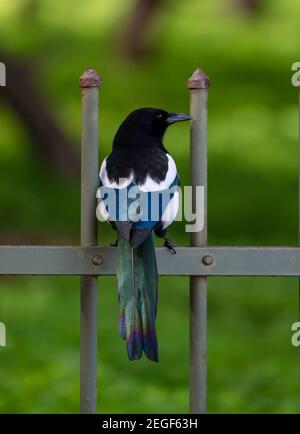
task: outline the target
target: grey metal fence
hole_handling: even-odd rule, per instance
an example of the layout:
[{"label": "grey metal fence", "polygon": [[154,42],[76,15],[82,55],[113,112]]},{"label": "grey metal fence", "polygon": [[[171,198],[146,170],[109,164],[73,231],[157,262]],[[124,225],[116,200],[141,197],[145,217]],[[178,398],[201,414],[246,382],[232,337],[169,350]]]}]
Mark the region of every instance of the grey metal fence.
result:
[{"label": "grey metal fence", "polygon": [[[156,249],[159,274],[166,275],[190,276],[190,413],[201,414],[206,413],[206,384],[207,282],[207,276],[300,276],[300,248],[294,247],[207,247],[207,240],[207,97],[209,81],[203,71],[198,68],[188,80],[190,95],[192,120],[191,125],[191,182],[193,186],[202,185],[205,189],[205,218],[203,231],[192,234],[191,247],[178,247],[176,255],[171,255],[164,247]],[[97,355],[97,276],[115,274],[116,264],[116,248],[97,246],[96,201],[95,195],[98,179],[98,91],[101,81],[94,70],[88,69],[81,78],[80,83],[82,92],[81,205],[81,245],[72,247],[60,246],[0,246],[0,275],[81,275],[81,325],[80,378],[81,392],[80,401],[82,413],[95,413],[97,408],[96,377]],[[299,219],[299,237],[300,235],[300,217]]]}]

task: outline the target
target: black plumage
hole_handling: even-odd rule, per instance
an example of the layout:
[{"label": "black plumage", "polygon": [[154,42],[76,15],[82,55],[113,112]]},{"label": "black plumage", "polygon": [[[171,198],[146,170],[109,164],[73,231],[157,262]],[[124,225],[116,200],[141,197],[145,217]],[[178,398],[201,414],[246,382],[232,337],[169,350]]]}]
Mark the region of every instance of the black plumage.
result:
[{"label": "black plumage", "polygon": [[[136,147],[130,146],[130,150],[124,147],[114,149],[107,159],[106,170],[107,168],[107,174],[110,181],[118,183],[120,178],[128,178],[132,172],[134,175],[134,181],[139,184],[143,184],[149,175],[154,181],[159,183],[165,179],[168,168],[168,160],[165,150],[158,147],[144,147],[141,145]],[[142,144],[143,137],[141,137],[141,142]]]}]

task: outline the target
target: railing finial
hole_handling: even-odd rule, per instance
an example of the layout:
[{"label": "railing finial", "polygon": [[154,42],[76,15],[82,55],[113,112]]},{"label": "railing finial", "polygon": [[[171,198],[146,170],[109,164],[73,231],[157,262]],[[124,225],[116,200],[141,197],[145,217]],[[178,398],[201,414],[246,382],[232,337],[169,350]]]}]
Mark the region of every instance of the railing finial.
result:
[{"label": "railing finial", "polygon": [[188,88],[191,89],[207,89],[210,85],[210,81],[208,77],[202,69],[199,68],[198,67],[188,79]]},{"label": "railing finial", "polygon": [[87,88],[96,87],[100,87],[102,83],[102,80],[93,68],[88,68],[82,75],[79,80],[79,84],[81,88]]}]

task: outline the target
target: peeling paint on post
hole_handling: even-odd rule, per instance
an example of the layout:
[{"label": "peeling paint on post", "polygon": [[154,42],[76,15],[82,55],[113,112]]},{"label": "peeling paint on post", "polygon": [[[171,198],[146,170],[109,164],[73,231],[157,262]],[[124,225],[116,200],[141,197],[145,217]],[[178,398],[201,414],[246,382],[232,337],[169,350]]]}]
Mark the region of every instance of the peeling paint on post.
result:
[{"label": "peeling paint on post", "polygon": [[[98,184],[98,91],[102,81],[93,69],[89,69],[80,77],[80,86],[82,90],[82,133],[81,156],[81,247],[95,246],[97,242],[96,199],[96,192]],[[96,413],[97,409],[97,389],[96,385],[97,369],[97,276],[82,276],[81,281],[81,327],[80,362],[80,412],[86,414]]]},{"label": "peeling paint on post", "polygon": [[[191,247],[205,247],[207,244],[207,100],[208,88],[210,84],[209,80],[205,73],[200,69],[196,69],[192,75],[188,80],[188,87],[190,91],[190,110],[192,118],[191,126],[190,149],[191,173],[191,184],[193,187],[193,195],[192,202],[193,210],[195,210],[196,199],[195,195],[197,186],[204,186],[204,224],[202,230],[191,234]],[[207,277],[191,276],[190,281],[190,413],[195,414],[202,414],[206,413],[207,366]]]}]

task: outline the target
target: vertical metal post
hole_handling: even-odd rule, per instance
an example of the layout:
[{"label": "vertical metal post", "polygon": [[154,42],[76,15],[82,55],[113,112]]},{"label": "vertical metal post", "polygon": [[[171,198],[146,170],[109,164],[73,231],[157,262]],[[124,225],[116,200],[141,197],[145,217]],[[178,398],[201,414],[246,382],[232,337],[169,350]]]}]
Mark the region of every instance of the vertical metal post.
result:
[{"label": "vertical metal post", "polygon": [[[298,89],[298,243],[300,247],[300,84],[299,82]],[[298,316],[300,322],[300,277],[298,280]],[[300,352],[299,354],[299,370],[300,368]]]},{"label": "vertical metal post", "polygon": [[[201,231],[191,233],[191,245],[194,246],[202,247],[207,245],[207,100],[208,88],[210,83],[208,78],[202,70],[197,69],[188,80],[188,87],[190,91],[190,110],[192,118],[190,142],[191,178],[191,183],[193,187],[193,195],[192,206],[195,211],[195,205],[196,195],[195,186],[204,186],[204,225]],[[190,281],[190,413],[195,414],[202,414],[206,413],[207,366],[207,277],[191,276]]]},{"label": "vertical metal post", "polygon": [[[96,205],[96,192],[98,181],[98,89],[101,84],[101,80],[93,69],[88,69],[80,78],[80,86],[82,90],[82,132],[81,155],[81,246],[92,246],[97,244]],[[81,332],[80,357],[80,409],[81,413],[96,413],[97,403],[96,381],[97,365],[97,278],[94,276],[81,276],[81,322],[80,326]]]}]

